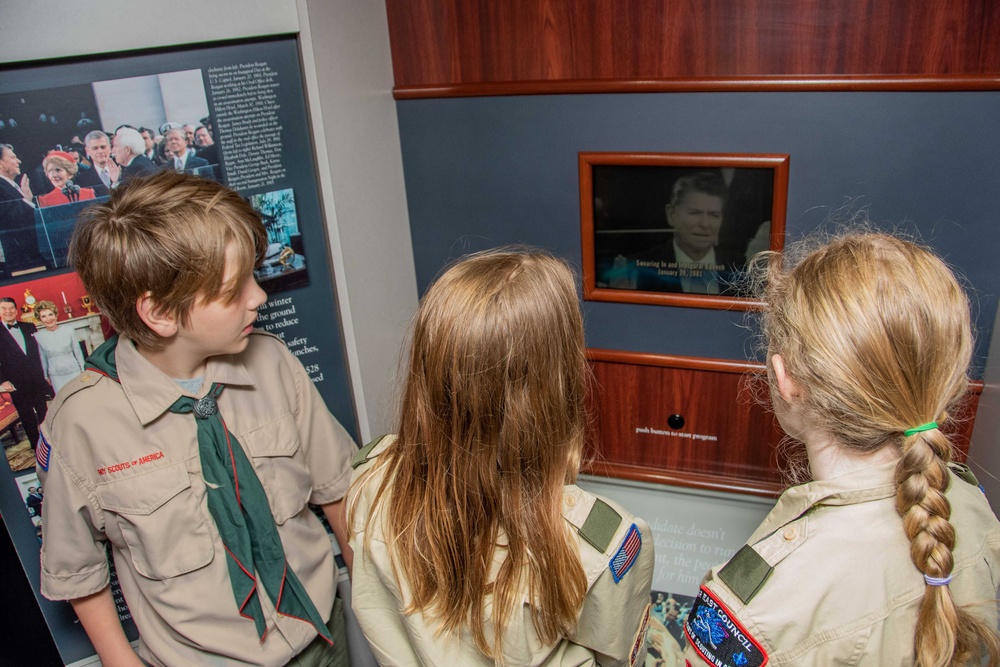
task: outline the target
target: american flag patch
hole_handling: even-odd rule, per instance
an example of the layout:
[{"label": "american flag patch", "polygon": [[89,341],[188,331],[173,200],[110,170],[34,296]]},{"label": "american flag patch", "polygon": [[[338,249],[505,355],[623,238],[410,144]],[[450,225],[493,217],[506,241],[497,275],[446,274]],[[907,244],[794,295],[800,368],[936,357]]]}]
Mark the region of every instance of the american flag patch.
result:
[{"label": "american flag patch", "polygon": [[626,535],[621,545],[615,554],[609,562],[609,566],[613,576],[615,583],[619,582],[635,562],[640,551],[642,542],[641,535],[636,525],[633,523]]},{"label": "american flag patch", "polygon": [[44,471],[48,471],[50,461],[51,447],[42,434],[39,434],[39,440],[36,447],[36,461],[37,467],[41,468]]}]

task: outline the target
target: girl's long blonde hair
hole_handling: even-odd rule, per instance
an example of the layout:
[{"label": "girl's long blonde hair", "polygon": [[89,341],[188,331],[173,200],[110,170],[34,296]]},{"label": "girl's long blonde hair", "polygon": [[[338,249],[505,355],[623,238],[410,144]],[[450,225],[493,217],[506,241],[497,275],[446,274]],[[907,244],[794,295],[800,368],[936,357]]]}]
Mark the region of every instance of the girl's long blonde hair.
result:
[{"label": "girl's long blonde hair", "polygon": [[[896,471],[896,507],[903,520],[902,527],[910,541],[912,562],[923,574],[943,579],[952,573],[955,530],[949,521],[951,509],[945,494],[950,478],[947,465],[953,452],[948,438],[937,428],[905,436],[905,431],[932,421],[943,426],[968,389],[967,373],[973,346],[968,299],[952,272],[937,256],[913,243],[881,234],[865,233],[844,236],[812,252],[792,267],[784,267],[781,255],[770,256],[762,327],[771,353],[782,354],[787,372],[803,390],[801,407],[806,418],[845,446],[863,453],[894,446],[902,452]],[[995,666],[1000,658],[1000,642],[996,630],[955,604],[948,586],[926,586],[913,641],[918,665],[925,667],[978,663],[986,655]]]},{"label": "girl's long blonde hair", "polygon": [[503,250],[471,255],[448,269],[424,296],[412,327],[410,361],[401,406],[397,440],[377,461],[384,475],[365,528],[381,510],[384,516],[393,570],[412,596],[405,612],[419,611],[439,621],[443,633],[468,627],[479,651],[502,663],[503,629],[523,604],[531,605],[534,625],[542,642],[550,643],[573,629],[587,589],[576,543],[561,514],[563,485],[576,480],[584,440],[586,367],[582,321],[572,273],[562,261],[537,252]]}]

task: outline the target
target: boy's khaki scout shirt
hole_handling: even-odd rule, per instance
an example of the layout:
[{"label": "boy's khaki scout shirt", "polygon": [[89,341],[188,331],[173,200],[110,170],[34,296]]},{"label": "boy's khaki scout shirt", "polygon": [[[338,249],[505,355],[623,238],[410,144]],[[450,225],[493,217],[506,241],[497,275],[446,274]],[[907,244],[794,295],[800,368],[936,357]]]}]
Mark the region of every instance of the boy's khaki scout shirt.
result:
[{"label": "boy's khaki scout shirt", "polygon": [[[788,489],[739,553],[726,565],[711,569],[684,626],[687,642],[685,656],[691,665],[754,667],[762,664],[815,666],[832,665],[885,667],[914,666],[913,640],[919,606],[926,588],[923,577],[910,560],[909,543],[895,508],[895,462],[824,481],[812,482]],[[996,628],[998,611],[993,601],[1000,582],[1000,525],[980,488],[952,474],[947,496],[952,508],[951,522],[957,531],[951,591],[957,604],[986,603],[969,609]],[[704,658],[694,644],[699,644],[708,658]]]},{"label": "boy's khaki scout shirt", "polygon": [[[504,631],[504,660],[507,667],[523,665],[600,665],[604,666],[641,665],[645,660],[645,630],[647,625],[654,561],[654,544],[648,524],[619,505],[571,485],[564,488],[563,515],[577,539],[588,588],[575,633],[550,645],[542,644],[534,631],[530,606],[525,602],[522,613],[513,615]],[[372,534],[365,549],[365,522],[384,469],[372,469],[378,455],[396,439],[392,436],[383,438],[373,450],[359,452],[354,480],[370,469],[373,473],[351,488],[348,498],[348,516],[352,519],[351,544],[356,557],[352,577],[352,606],[380,665],[450,665],[494,667],[494,661],[485,657],[476,647],[470,632],[464,627],[458,635],[438,634],[438,624],[421,613],[403,614],[409,595],[397,586],[382,532]],[[579,536],[597,502],[603,504],[595,515],[606,508],[613,510],[608,545],[600,551]],[[609,565],[634,524],[641,538],[641,547],[632,565],[616,583]],[[382,524],[377,520],[370,525],[374,532]],[[492,636],[492,626],[487,624],[486,637]],[[498,565],[503,559],[502,552],[495,556]]]},{"label": "boy's khaki scout shirt", "polygon": [[[259,595],[268,626],[264,641],[258,638],[253,621],[239,615],[230,582],[223,543],[208,510],[193,415],[168,413],[167,408],[184,393],[179,385],[150,364],[124,336],[115,352],[121,384],[89,370],[68,385],[51,406],[41,432],[52,449],[47,472],[38,470],[45,487],[41,587],[43,595],[54,600],[75,599],[101,591],[110,582],[104,542],[110,542],[121,587],[141,636],[139,655],[153,665],[283,665],[317,635],[309,623],[276,614],[267,593]],[[329,412],[303,367],[277,338],[255,331],[244,353],[209,359],[202,394],[216,381],[226,385],[218,400],[220,415],[245,449],[263,485],[290,566],[302,582],[323,619],[328,619],[335,593],[335,566],[327,533],[306,503],[325,504],[342,499],[348,487],[355,444]]]}]

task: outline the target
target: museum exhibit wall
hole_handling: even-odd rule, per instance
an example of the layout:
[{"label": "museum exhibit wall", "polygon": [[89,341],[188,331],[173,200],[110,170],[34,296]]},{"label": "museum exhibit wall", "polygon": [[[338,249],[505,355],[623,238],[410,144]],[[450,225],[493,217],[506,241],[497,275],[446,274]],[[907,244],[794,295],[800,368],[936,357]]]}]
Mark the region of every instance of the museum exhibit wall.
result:
[{"label": "museum exhibit wall", "polygon": [[[688,4],[644,1],[631,3],[481,2],[387,0],[388,16],[418,288],[423,291],[445,263],[465,252],[507,243],[537,244],[581,265],[579,152],[771,154],[790,155],[786,223],[787,241],[864,218],[874,227],[911,235],[935,248],[965,277],[974,306],[978,340],[972,377],[985,380],[984,399],[994,388],[985,371],[1000,287],[992,259],[1000,246],[993,230],[1000,210],[992,183],[997,168],[995,115],[1000,104],[1000,44],[988,31],[999,10],[992,2],[972,1],[914,11],[889,3],[772,3],[753,0],[703,4],[695,13]],[[605,350],[739,362],[760,361],[745,312],[587,301],[585,308],[588,346]],[[669,446],[637,433],[633,441],[639,459],[646,448]],[[981,450],[991,449],[997,434],[976,431]],[[748,397],[725,396],[735,411],[745,411]]]},{"label": "museum exhibit wall", "polygon": [[[965,275],[974,291],[978,334],[976,375],[980,375],[991,335],[1000,282],[994,261],[1000,246],[995,224],[1000,208],[993,186],[1000,158],[995,146],[1000,95],[994,92],[936,93],[851,92],[755,93],[729,92],[482,97],[399,101],[398,108],[418,285],[423,292],[445,262],[463,253],[505,243],[528,243],[548,248],[579,265],[581,256],[577,153],[583,151],[751,153],[779,153],[791,155],[786,228],[789,243],[833,220],[847,223],[856,216],[865,216],[878,226],[912,234],[930,244]],[[691,308],[586,302],[588,345],[603,348],[744,360],[752,351],[744,313]]]},{"label": "museum exhibit wall", "polygon": [[[567,3],[548,1],[387,0],[402,151],[418,290],[423,293],[445,266],[462,254],[504,244],[526,244],[545,248],[583,269],[579,153],[700,153],[789,155],[786,240],[865,219],[872,227],[910,235],[938,250],[964,277],[973,303],[978,340],[972,375],[985,383],[980,401],[996,401],[998,364],[990,355],[1000,284],[994,263],[1000,240],[994,232],[1000,209],[995,193],[1000,89],[1000,43],[988,35],[1000,9],[983,0],[922,7],[921,12],[887,2],[798,3],[749,0],[696,4],[652,1]],[[676,600],[682,611],[706,568],[732,555],[767,511],[780,482],[776,431],[740,379],[740,369],[760,362],[752,322],[743,311],[588,301],[584,303],[586,335],[596,378],[595,450],[589,471],[582,485],[613,497],[651,521],[657,555],[652,602]],[[1000,426],[977,422],[970,459],[986,466],[984,477],[1000,473],[995,452]],[[703,461],[733,459],[713,473],[683,467],[692,461],[671,455],[684,435],[699,436]],[[625,379],[610,386],[607,359],[627,358]],[[685,427],[668,426],[673,412],[690,416]],[[656,423],[639,421],[654,413]]]},{"label": "museum exhibit wall", "polygon": [[[314,142],[284,147],[284,158],[309,163],[321,200],[322,217],[309,222],[320,231],[309,238],[305,254],[326,259],[310,265],[324,270],[310,273],[311,285],[327,284],[327,297],[296,301],[295,319],[334,322],[329,328],[310,327],[308,346],[324,348],[334,360],[326,373],[320,363],[310,372],[333,410],[360,442],[388,430],[398,355],[404,331],[417,299],[406,208],[384,4],[282,0],[255,4],[251,12],[243,2],[103,2],[98,10],[82,12],[76,2],[44,0],[36,3],[6,3],[0,11],[0,61],[8,68],[45,68],[55,63],[74,63],[114,55],[126,60],[148,53],[169,63],[172,51],[203,44],[250,44],[247,40],[288,37],[295,48],[301,70],[286,86],[292,97],[277,100],[303,110]],[[15,658],[17,646],[24,646],[24,656],[54,648],[37,611],[38,542],[19,497],[8,504],[9,474],[3,478],[4,520],[13,542],[0,541],[4,562],[19,562],[25,572],[9,568],[12,616],[22,637],[0,653],[0,662]],[[42,604],[46,622],[54,634],[72,621],[72,612],[53,611]],[[83,651],[78,639],[62,634],[57,641],[64,660]]]},{"label": "museum exhibit wall", "polygon": [[[978,338],[974,376],[982,378],[1000,291],[994,258],[1000,247],[994,226],[1000,211],[993,184],[1000,165],[995,118],[1000,109],[1000,94],[995,92],[755,91],[541,94],[399,99],[398,114],[418,288],[423,293],[446,264],[465,253],[504,244],[526,244],[545,248],[582,268],[578,153],[583,152],[685,152],[786,154],[790,156],[786,229],[789,240],[865,215],[877,227],[910,234],[932,245],[966,276],[975,303]],[[681,369],[668,380],[619,384],[622,393],[613,396],[598,383],[601,403],[638,414],[660,410],[656,421],[606,419],[599,409],[594,422],[626,421],[613,452],[602,441],[592,472],[670,483],[633,485],[601,477],[585,478],[583,487],[615,498],[651,522],[656,552],[652,602],[675,600],[681,609],[696,592],[702,573],[735,553],[770,508],[757,492],[776,489],[774,473],[761,485],[757,466],[735,482],[729,474],[741,464],[738,460],[717,475],[677,468],[670,451],[682,441],[669,435],[686,433],[705,437],[697,444],[705,459],[721,460],[749,453],[773,461],[775,436],[751,441],[742,414],[757,409],[736,378],[722,394],[709,389],[719,385],[698,379],[715,373]],[[589,301],[583,303],[587,344],[594,349],[739,362],[760,360],[746,312]],[[692,425],[695,413],[707,421],[678,430],[669,428],[669,414],[685,414]],[[972,446],[973,461],[997,439],[988,435]]]},{"label": "museum exhibit wall", "polygon": [[[32,3],[6,3],[0,13],[0,62],[13,63],[286,34],[298,34],[321,195],[351,384],[350,390],[361,440],[388,430],[398,352],[405,328],[416,301],[395,111],[391,97],[392,75],[384,4],[374,2],[291,0],[254,4],[252,12],[236,0],[208,3],[185,0],[163,2],[113,0],[101,3],[100,11],[80,12],[76,4],[62,0],[42,0]],[[184,27],[173,31],[156,28],[172,19]],[[73,35],[72,39],[54,39],[54,35]]]}]

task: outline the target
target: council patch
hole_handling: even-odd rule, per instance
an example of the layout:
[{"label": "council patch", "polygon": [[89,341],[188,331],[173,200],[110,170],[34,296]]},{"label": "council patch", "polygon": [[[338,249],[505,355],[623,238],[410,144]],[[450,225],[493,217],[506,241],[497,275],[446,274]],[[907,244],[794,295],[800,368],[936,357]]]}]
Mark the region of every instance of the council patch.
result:
[{"label": "council patch", "polygon": [[762,667],[768,663],[768,657],[762,646],[742,627],[725,606],[702,586],[684,625],[684,631],[688,641],[707,663],[719,667]]}]

